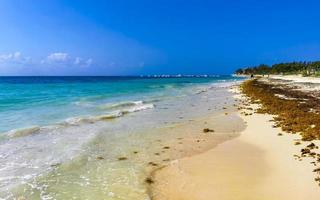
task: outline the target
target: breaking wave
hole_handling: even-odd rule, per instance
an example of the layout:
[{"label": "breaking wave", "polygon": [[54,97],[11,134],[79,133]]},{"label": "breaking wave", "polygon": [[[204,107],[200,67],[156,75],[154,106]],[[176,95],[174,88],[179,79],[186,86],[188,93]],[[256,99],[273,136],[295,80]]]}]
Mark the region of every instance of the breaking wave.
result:
[{"label": "breaking wave", "polygon": [[34,133],[35,133],[39,132],[41,128],[38,126],[30,126],[32,127],[27,127],[18,129],[14,129],[7,132],[6,133],[7,136],[11,138],[18,137],[20,137],[30,135]]},{"label": "breaking wave", "polygon": [[[114,104],[114,106],[121,107],[129,106],[130,104],[131,106],[131,107],[124,109],[113,111],[113,112],[101,115],[85,117],[77,117],[69,118],[64,121],[64,125],[78,125],[82,123],[93,123],[98,121],[107,120],[118,118],[130,113],[141,111],[154,108],[155,107],[154,104],[143,104],[143,102],[142,101],[138,101],[136,102],[124,103]],[[132,106],[132,105],[136,105],[134,106]]]},{"label": "breaking wave", "polygon": [[13,138],[26,136],[39,133],[43,130],[47,131],[63,127],[70,126],[75,126],[83,124],[94,123],[100,121],[110,120],[121,117],[127,114],[142,111],[149,109],[154,109],[155,105],[150,103],[146,104],[145,105],[143,101],[134,101],[136,102],[132,102],[113,104],[113,108],[117,108],[126,107],[128,108],[116,110],[112,112],[100,115],[92,116],[74,117],[68,118],[62,122],[55,125],[41,127],[39,126],[34,126],[18,129],[14,129],[7,132],[4,134],[9,138]]},{"label": "breaking wave", "polygon": [[112,104],[108,104],[100,106],[99,108],[104,109],[111,109],[122,108],[136,106],[142,105],[145,103],[142,101],[124,101],[126,102],[121,102]]}]

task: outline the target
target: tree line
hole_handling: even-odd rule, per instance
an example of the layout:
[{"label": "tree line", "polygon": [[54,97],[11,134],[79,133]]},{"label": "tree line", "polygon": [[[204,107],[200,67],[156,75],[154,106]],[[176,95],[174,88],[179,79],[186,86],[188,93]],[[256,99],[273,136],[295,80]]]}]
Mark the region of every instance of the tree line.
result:
[{"label": "tree line", "polygon": [[274,64],[270,66],[265,64],[261,64],[257,66],[248,67],[242,68],[236,70],[235,73],[239,75],[246,75],[257,74],[261,75],[276,74],[281,74],[285,75],[294,74],[301,74],[305,76],[311,75],[315,75],[319,76],[320,74],[320,61],[315,61],[313,62],[296,62],[282,63]]}]

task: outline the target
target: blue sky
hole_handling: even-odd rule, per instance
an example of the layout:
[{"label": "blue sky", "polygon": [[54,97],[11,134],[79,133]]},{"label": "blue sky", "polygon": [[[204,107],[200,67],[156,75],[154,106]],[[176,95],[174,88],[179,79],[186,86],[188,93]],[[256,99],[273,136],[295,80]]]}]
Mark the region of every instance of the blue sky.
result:
[{"label": "blue sky", "polygon": [[266,1],[232,0],[157,0],[103,0],[99,1],[79,0],[44,0],[25,1],[21,0],[0,0],[0,75],[128,75],[151,74],[230,74],[238,67],[255,65],[262,63],[270,64],[280,62],[306,60],[320,60],[320,22],[319,1],[288,1],[272,0]]}]

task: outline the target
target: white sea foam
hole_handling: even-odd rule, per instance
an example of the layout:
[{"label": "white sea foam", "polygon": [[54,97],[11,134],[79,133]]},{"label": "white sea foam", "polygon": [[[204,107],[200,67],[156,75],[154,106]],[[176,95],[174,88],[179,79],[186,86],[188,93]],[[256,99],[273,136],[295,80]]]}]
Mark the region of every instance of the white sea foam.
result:
[{"label": "white sea foam", "polygon": [[107,104],[99,107],[102,109],[110,109],[121,108],[134,106],[138,105],[142,105],[145,103],[142,101],[127,101],[123,102],[115,103],[111,104]]},{"label": "white sea foam", "polygon": [[66,125],[77,125],[81,123],[90,123],[90,118],[80,117],[70,117],[72,118],[68,118],[61,124]]},{"label": "white sea foam", "polygon": [[151,109],[155,107],[154,104],[141,104],[143,105],[138,105],[124,111],[130,112],[128,113],[142,111],[144,110]]},{"label": "white sea foam", "polygon": [[[77,125],[85,123],[93,123],[98,121],[107,120],[118,118],[130,113],[137,112],[145,110],[154,108],[155,107],[154,104],[143,104],[142,100],[138,102],[135,102],[135,106],[132,106],[126,109],[117,110],[110,113],[105,114],[96,116],[81,117],[77,117],[69,118],[64,121],[64,125]],[[120,104],[123,105],[123,104],[124,103]]]},{"label": "white sea foam", "polygon": [[62,122],[54,125],[44,126],[42,127],[38,126],[34,126],[17,129],[14,129],[4,133],[3,135],[5,135],[10,138],[14,138],[32,135],[33,134],[39,133],[40,131],[47,132],[51,131],[55,129],[67,126],[77,126],[83,124],[94,123],[100,121],[109,120],[121,117],[127,114],[141,111],[154,108],[154,104],[149,103],[145,105],[143,101],[134,101],[132,102],[123,102],[115,104],[112,105],[115,107],[128,107],[122,109],[116,110],[109,113],[103,114],[102,115],[71,117],[66,119]]}]

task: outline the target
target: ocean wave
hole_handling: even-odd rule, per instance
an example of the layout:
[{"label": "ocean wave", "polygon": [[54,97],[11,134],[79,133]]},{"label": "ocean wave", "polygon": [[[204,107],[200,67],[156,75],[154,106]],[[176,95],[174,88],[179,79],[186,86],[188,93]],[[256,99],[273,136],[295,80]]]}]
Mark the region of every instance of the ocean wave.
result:
[{"label": "ocean wave", "polygon": [[154,108],[154,104],[148,103],[150,104],[145,104],[144,105],[142,101],[137,101],[134,106],[124,109],[117,110],[112,112],[100,115],[93,116],[75,117],[68,118],[62,122],[54,125],[44,126],[43,127],[37,126],[25,127],[27,128],[14,129],[4,133],[3,135],[5,135],[9,138],[14,138],[26,136],[39,133],[41,131],[46,132],[59,128],[69,126],[77,126],[82,124],[86,124],[93,123],[100,121],[110,120],[121,117],[127,114],[141,111]]},{"label": "ocean wave", "polygon": [[94,116],[77,117],[73,117],[66,119],[63,123],[62,121],[62,125],[66,126],[71,125],[78,125],[88,123],[93,123],[98,121],[112,119],[120,117],[124,115],[121,111],[117,111],[112,113],[102,115]]},{"label": "ocean wave", "polygon": [[154,108],[155,107],[154,104],[143,104],[143,102],[136,102],[135,105],[137,106],[133,106],[129,108],[115,111],[113,112],[101,115],[95,116],[81,117],[77,117],[69,118],[64,121],[64,125],[78,125],[84,123],[93,123],[99,121],[108,120],[118,118],[130,113],[141,111]]},{"label": "ocean wave", "polygon": [[123,111],[130,113],[133,112],[143,111],[144,110],[151,109],[155,107],[153,103],[152,105],[151,103],[149,104],[144,104],[135,106],[129,109]]},{"label": "ocean wave", "polygon": [[4,134],[11,138],[21,137],[31,135],[35,133],[38,133],[40,131],[41,127],[39,126],[33,126],[29,127],[17,129],[14,129],[7,132]]},{"label": "ocean wave", "polygon": [[99,108],[104,109],[111,109],[122,108],[134,106],[139,105],[143,105],[144,103],[144,101],[124,101],[126,102],[122,102],[111,104],[107,104],[99,107]]}]

